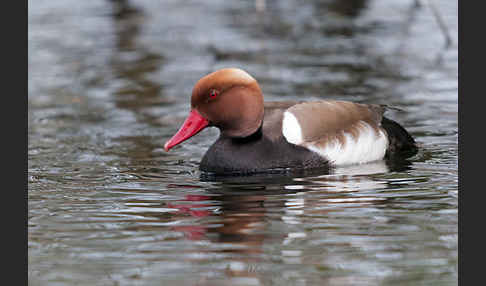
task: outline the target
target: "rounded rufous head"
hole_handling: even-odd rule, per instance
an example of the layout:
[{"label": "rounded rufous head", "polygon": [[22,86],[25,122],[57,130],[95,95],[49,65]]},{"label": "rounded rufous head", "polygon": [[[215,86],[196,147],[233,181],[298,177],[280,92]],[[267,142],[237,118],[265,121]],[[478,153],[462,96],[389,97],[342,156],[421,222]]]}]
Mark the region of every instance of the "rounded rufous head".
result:
[{"label": "rounded rufous head", "polygon": [[207,126],[214,126],[219,128],[223,136],[234,137],[245,137],[250,135],[257,131],[262,123],[264,110],[262,92],[256,80],[243,70],[235,68],[226,68],[211,73],[201,78],[195,85],[192,92],[191,101],[191,111],[189,116],[176,134],[165,145],[165,149],[167,150],[196,134]]},{"label": "rounded rufous head", "polygon": [[232,137],[243,137],[253,134],[260,126],[263,119],[263,96],[260,88],[256,80],[243,70],[235,68],[228,68],[219,70],[205,76],[198,81],[193,89],[191,100],[191,108],[196,110],[214,126],[218,127],[224,135]]}]

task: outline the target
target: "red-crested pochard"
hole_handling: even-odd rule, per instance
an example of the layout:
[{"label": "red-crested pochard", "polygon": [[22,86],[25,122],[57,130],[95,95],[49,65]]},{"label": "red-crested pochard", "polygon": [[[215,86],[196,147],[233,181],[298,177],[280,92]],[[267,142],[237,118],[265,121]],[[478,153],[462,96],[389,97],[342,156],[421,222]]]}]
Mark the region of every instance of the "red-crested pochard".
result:
[{"label": "red-crested pochard", "polygon": [[264,102],[262,92],[256,80],[245,71],[235,68],[229,68],[216,71],[201,78],[193,88],[191,100],[191,112],[179,130],[164,146],[165,151],[195,135],[205,128],[211,126],[219,128],[221,135],[205,154],[200,164],[201,171],[219,174],[232,173],[251,173],[281,170],[324,168],[341,165],[365,163],[399,155],[409,156],[415,154],[417,149],[414,139],[397,123],[382,116],[386,108],[382,105],[353,103],[348,101],[326,100],[303,102],[292,101],[278,102]]}]

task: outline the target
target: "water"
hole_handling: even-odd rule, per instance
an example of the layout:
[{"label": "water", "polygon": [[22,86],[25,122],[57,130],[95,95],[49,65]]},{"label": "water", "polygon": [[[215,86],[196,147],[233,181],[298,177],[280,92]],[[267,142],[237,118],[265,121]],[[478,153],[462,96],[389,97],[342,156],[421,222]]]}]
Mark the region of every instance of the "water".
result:
[{"label": "water", "polygon": [[[35,1],[28,2],[28,277],[30,285],[456,285],[458,277],[458,229],[457,118],[458,98],[457,1],[421,1],[419,7],[412,0],[376,1],[200,1]],[[267,100],[311,100],[329,98],[393,105],[406,111],[390,111],[387,116],[403,124],[421,145],[419,153],[406,162],[391,166],[381,162],[339,169],[333,174],[310,174],[295,176],[259,176],[209,180],[199,175],[198,162],[219,131],[210,128],[166,154],[162,145],[175,133],[187,114],[192,86],[202,75],[227,66],[241,67],[258,79]],[[434,3],[453,40],[449,47],[429,4]]]}]

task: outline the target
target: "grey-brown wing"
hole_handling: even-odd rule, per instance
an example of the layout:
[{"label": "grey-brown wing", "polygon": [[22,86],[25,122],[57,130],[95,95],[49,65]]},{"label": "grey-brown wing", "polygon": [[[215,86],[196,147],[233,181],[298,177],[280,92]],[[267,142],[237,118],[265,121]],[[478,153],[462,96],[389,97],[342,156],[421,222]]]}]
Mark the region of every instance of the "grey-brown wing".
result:
[{"label": "grey-brown wing", "polygon": [[350,134],[354,137],[358,136],[363,123],[367,124],[378,132],[380,128],[385,107],[379,105],[369,104],[362,104],[345,101],[327,100],[323,101],[307,102],[292,105],[285,111],[292,114],[297,121],[300,128],[302,143],[307,142],[314,142],[334,138],[340,139],[344,133]]}]

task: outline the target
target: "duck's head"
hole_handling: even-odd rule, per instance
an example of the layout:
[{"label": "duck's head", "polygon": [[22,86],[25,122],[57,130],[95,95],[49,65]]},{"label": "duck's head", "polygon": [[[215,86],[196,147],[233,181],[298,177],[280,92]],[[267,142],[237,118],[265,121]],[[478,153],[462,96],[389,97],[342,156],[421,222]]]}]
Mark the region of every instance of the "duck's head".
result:
[{"label": "duck's head", "polygon": [[171,148],[193,136],[208,126],[214,126],[220,129],[223,136],[238,138],[249,136],[258,130],[262,123],[264,110],[263,105],[263,96],[257,81],[246,72],[240,69],[234,68],[228,68],[219,70],[205,76],[199,80],[193,88],[191,100],[191,110],[188,116],[179,130],[170,140],[165,143],[164,148],[167,151]]}]

